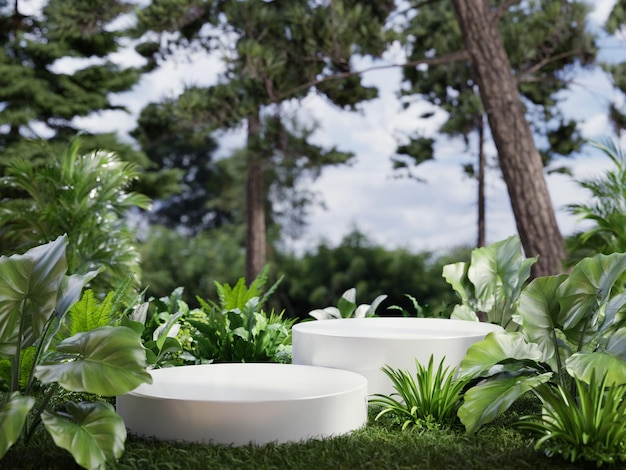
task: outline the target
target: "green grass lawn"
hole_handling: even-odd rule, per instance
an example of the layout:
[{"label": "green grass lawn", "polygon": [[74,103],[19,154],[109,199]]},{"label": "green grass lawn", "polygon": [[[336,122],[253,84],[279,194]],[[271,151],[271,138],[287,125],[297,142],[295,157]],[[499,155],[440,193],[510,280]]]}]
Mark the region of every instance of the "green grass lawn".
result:
[{"label": "green grass lawn", "polygon": [[[531,438],[511,426],[517,416],[533,410],[535,404],[527,400],[517,405],[496,422],[483,428],[474,436],[466,435],[461,427],[454,429],[421,431],[415,428],[401,431],[399,424],[387,417],[374,422],[375,410],[371,410],[368,426],[347,436],[290,444],[238,447],[161,442],[128,436],[125,454],[113,468],[120,469],[256,469],[476,469],[498,470],[503,469],[576,469],[595,468],[595,465],[571,464],[559,458],[549,458],[534,450]],[[70,454],[56,447],[44,432],[40,432],[28,447],[21,443],[14,446],[0,463],[0,468],[15,469],[71,469],[76,467]]]}]

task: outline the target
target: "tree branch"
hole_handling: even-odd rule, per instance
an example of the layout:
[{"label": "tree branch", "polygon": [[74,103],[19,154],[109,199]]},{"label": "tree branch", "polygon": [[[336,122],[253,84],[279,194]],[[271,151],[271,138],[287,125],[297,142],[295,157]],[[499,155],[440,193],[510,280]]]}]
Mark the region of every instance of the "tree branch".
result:
[{"label": "tree branch", "polygon": [[423,58],[401,64],[389,64],[374,66],[361,70],[344,72],[325,76],[305,83],[283,93],[277,94],[274,101],[276,102],[281,101],[299,92],[329,81],[343,79],[373,71],[394,68],[412,67],[424,64],[427,65],[437,65],[470,60],[469,53],[465,50],[460,50],[437,57],[429,58]]},{"label": "tree branch", "polygon": [[531,75],[550,63],[572,56],[578,54],[580,51],[576,49],[545,58],[534,65],[528,69],[524,71],[516,78],[518,83],[523,82],[532,82],[537,80],[529,76]]},{"label": "tree branch", "polygon": [[515,5],[519,3],[521,1],[519,0],[507,0],[502,4],[498,7],[496,9],[493,13],[492,17],[492,21],[495,22],[499,21],[500,19],[503,15],[510,7]]}]

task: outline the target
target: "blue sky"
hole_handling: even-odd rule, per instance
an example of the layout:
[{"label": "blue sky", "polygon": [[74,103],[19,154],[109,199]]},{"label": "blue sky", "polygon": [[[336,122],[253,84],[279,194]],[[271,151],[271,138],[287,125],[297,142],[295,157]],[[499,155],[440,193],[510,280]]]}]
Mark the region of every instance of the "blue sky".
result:
[{"label": "blue sky", "polygon": [[[390,159],[399,139],[418,130],[433,137],[446,115],[424,103],[403,110],[395,97],[400,85],[400,70],[389,69],[369,72],[364,75],[365,82],[379,87],[379,98],[363,105],[359,112],[339,111],[312,93],[300,103],[293,103],[287,108],[301,119],[319,122],[320,129],[313,136],[315,143],[337,147],[357,154],[353,166],[326,169],[320,178],[308,186],[319,192],[326,208],[315,207],[310,214],[308,228],[299,240],[286,240],[286,248],[300,251],[312,248],[323,239],[335,244],[356,226],[374,241],[389,247],[404,247],[414,250],[444,250],[461,245],[474,245],[476,238],[476,182],[464,176],[460,163],[475,161],[475,156],[459,141],[438,140],[435,161],[424,163],[417,172],[427,183],[394,178]],[[112,112],[80,120],[81,125],[101,131],[119,131],[122,135],[132,128],[137,114],[146,103],[179,94],[186,85],[213,83],[221,68],[218,58],[199,55],[192,60],[168,61],[160,70],[145,77],[133,91],[116,97],[115,101],[130,108],[131,115]],[[580,129],[584,137],[591,139],[612,135],[605,113],[608,103],[618,97],[601,71],[579,75],[562,102],[563,109],[572,117],[583,118]],[[573,180],[600,174],[609,166],[608,160],[588,147],[570,164],[575,178],[560,175],[547,176],[547,181],[561,231],[567,235],[583,226],[563,209],[566,204],[586,201],[589,195]],[[487,242],[494,242],[516,233],[506,188],[497,171],[490,171],[487,177]],[[626,45],[620,37],[601,41],[611,46],[601,52],[602,60],[613,59],[626,50]],[[590,1],[594,8],[593,23],[602,24],[615,0]],[[243,143],[242,133],[232,133],[222,139],[222,154]],[[115,59],[127,65],[139,64],[140,58],[130,53],[121,53]],[[402,52],[397,48],[386,53],[385,60],[391,63],[402,62]],[[429,108],[437,112],[431,119],[420,119],[420,115]],[[368,63],[355,63],[355,68],[365,68]],[[490,143],[488,152],[495,156],[495,150]]]}]

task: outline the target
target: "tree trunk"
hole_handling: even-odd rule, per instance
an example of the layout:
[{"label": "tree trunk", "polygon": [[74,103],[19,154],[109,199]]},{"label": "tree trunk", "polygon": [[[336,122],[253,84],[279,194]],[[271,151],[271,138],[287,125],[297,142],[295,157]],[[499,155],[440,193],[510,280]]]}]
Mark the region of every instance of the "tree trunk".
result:
[{"label": "tree trunk", "polygon": [[563,240],[558,227],[543,172],[542,160],[535,145],[530,127],[526,120],[516,81],[498,29],[497,21],[486,0],[451,0],[462,31],[464,43],[472,61],[483,104],[499,156],[499,162],[508,191],[521,242],[527,257],[539,255],[539,260],[533,267],[533,276],[551,275],[562,271],[562,262],[565,256]]},{"label": "tree trunk", "polygon": [[485,159],[484,138],[485,128],[483,114],[478,119],[478,133],[479,137],[478,144],[478,170],[477,174],[478,184],[478,220],[477,247],[484,247],[486,244],[486,225],[485,214],[486,210],[485,187]]},{"label": "tree trunk", "polygon": [[258,154],[261,150],[259,143],[260,135],[260,118],[258,110],[255,114],[251,114],[248,118],[247,145],[248,157],[248,171],[246,185],[246,278],[248,285],[255,279],[266,263],[266,235],[265,212],[262,161],[262,156]]}]

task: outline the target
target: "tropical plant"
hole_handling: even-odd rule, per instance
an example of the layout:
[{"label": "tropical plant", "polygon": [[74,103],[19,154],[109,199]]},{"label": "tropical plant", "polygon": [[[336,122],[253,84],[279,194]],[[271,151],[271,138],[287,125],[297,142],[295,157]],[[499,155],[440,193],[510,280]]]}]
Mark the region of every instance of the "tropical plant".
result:
[{"label": "tropical plant", "polygon": [[607,171],[604,175],[578,182],[581,187],[590,191],[592,198],[590,203],[571,204],[566,207],[571,214],[578,216],[581,220],[591,222],[591,227],[575,234],[567,240],[570,264],[572,264],[591,253],[601,253],[608,254],[616,252],[626,252],[626,153],[611,140],[607,139],[590,143],[603,152],[613,162],[613,168]]},{"label": "tropical plant", "polygon": [[269,274],[269,266],[266,266],[250,285],[246,287],[245,278],[240,278],[234,286],[215,282],[219,299],[217,303],[197,296],[200,308],[191,309],[182,298],[183,290],[180,286],[170,296],[152,301],[143,336],[149,363],[157,366],[165,366],[219,362],[291,362],[291,327],[296,320],[283,318],[283,313],[277,314],[272,310],[268,315],[262,308],[276,289],[282,278],[265,291],[265,287]]},{"label": "tropical plant", "polygon": [[457,412],[462,400],[463,392],[472,378],[455,378],[456,371],[444,366],[445,356],[439,363],[435,371],[434,364],[434,358],[432,354],[426,367],[415,360],[417,371],[414,377],[407,371],[384,366],[382,370],[391,380],[396,391],[390,395],[374,394],[369,403],[384,408],[376,415],[376,420],[388,413],[395,414],[403,420],[402,429],[406,429],[410,424],[422,427],[437,427],[451,425],[457,418]]},{"label": "tropical plant", "polygon": [[535,278],[521,293],[515,321],[521,325],[519,332],[489,333],[485,339],[471,346],[461,364],[459,374],[464,377],[468,376],[480,378],[480,382],[466,392],[463,404],[459,410],[459,417],[470,433],[497,417],[521,396],[547,382],[571,388],[571,393],[576,396],[573,377],[589,383],[594,373],[599,377],[606,375],[606,383],[618,385],[626,382],[626,294],[621,291],[620,280],[626,270],[626,254],[616,254],[599,255],[581,260],[569,274]]},{"label": "tropical plant", "polygon": [[276,314],[273,310],[268,314],[261,308],[275,291],[282,279],[281,277],[265,292],[265,287],[269,274],[269,266],[265,266],[248,288],[243,277],[233,286],[216,282],[219,302],[208,302],[198,297],[201,307],[191,312],[183,324],[191,325],[192,347],[189,352],[195,357],[195,363],[212,362],[291,362],[291,327],[296,320],[283,318],[283,313]]},{"label": "tropical plant", "polygon": [[[28,439],[41,422],[57,445],[69,451],[78,464],[87,468],[99,467],[120,457],[124,449],[126,430],[123,422],[110,404],[101,402],[67,402],[63,409],[47,409],[50,399],[60,389],[75,392],[85,392],[102,396],[113,396],[126,393],[142,383],[151,381],[151,375],[146,371],[145,354],[138,332],[120,324],[124,321],[115,303],[124,293],[111,294],[100,306],[88,291],[77,304],[82,289],[98,272],[93,271],[83,275],[67,275],[66,249],[67,237],[63,236],[52,242],[30,249],[24,255],[0,256],[0,358],[9,362],[10,377],[6,380],[0,379],[0,424],[3,430],[0,440],[0,458],[4,455],[14,442],[24,433]],[[39,402],[33,395],[37,387],[41,388],[43,397]]]},{"label": "tropical plant", "polygon": [[603,464],[614,464],[626,462],[626,384],[617,385],[608,383],[606,374],[599,380],[593,374],[589,383],[574,376],[576,393],[572,394],[568,389],[559,384],[543,384],[534,389],[534,393],[540,398],[543,404],[542,414],[538,416],[523,416],[518,426],[540,435],[535,448],[543,449],[548,456],[561,455],[572,462],[581,459],[594,462],[599,466]]},{"label": "tropical plant", "polygon": [[195,363],[218,362],[277,362],[286,363],[291,361],[291,327],[296,319],[285,319],[282,315],[271,312],[267,315],[259,306],[259,300],[256,296],[247,301],[243,308],[234,308],[221,311],[201,301],[202,308],[194,310],[186,322],[193,327],[192,332],[193,347],[190,352],[196,359]]},{"label": "tropical plant", "polygon": [[374,316],[380,303],[386,299],[387,295],[378,295],[371,304],[362,304],[357,306],[356,301],[356,288],[350,288],[344,292],[338,302],[337,307],[332,306],[321,309],[313,310],[308,314],[318,320],[345,318],[362,318]]},{"label": "tropical plant", "polygon": [[[96,151],[80,154],[81,138],[76,138],[70,143],[65,152],[59,155],[51,153],[42,163],[23,159],[12,159],[6,169],[7,176],[0,178],[0,188],[18,192],[20,196],[2,200],[0,208],[0,236],[3,245],[11,246],[15,250],[23,250],[51,241],[64,234],[68,235],[67,263],[69,272],[87,272],[101,267],[105,268],[91,286],[99,296],[116,289],[130,272],[138,276],[140,269],[140,261],[133,234],[124,218],[125,212],[133,208],[148,208],[149,202],[148,197],[128,191],[128,187],[139,174],[136,166],[119,160],[114,154],[104,151]],[[133,276],[133,282],[137,283],[137,276]]]},{"label": "tropical plant", "polygon": [[141,331],[148,364],[153,367],[175,366],[185,364],[181,358],[183,347],[181,343],[187,340],[190,347],[190,340],[189,335],[184,335],[181,331],[181,326],[178,320],[184,315],[189,314],[189,306],[182,300],[183,288],[178,286],[169,297],[163,297],[159,299],[151,299],[146,305],[146,316],[142,320],[143,327]]},{"label": "tropical plant", "polygon": [[474,249],[471,254],[470,263],[460,262],[443,266],[443,276],[461,298],[462,304],[455,306],[450,318],[478,321],[478,319],[498,324],[506,329],[516,329],[517,326],[513,320],[513,316],[518,307],[519,296],[530,275],[531,266],[535,263],[537,258],[524,258],[519,237],[513,236],[506,239],[481,248]]}]

